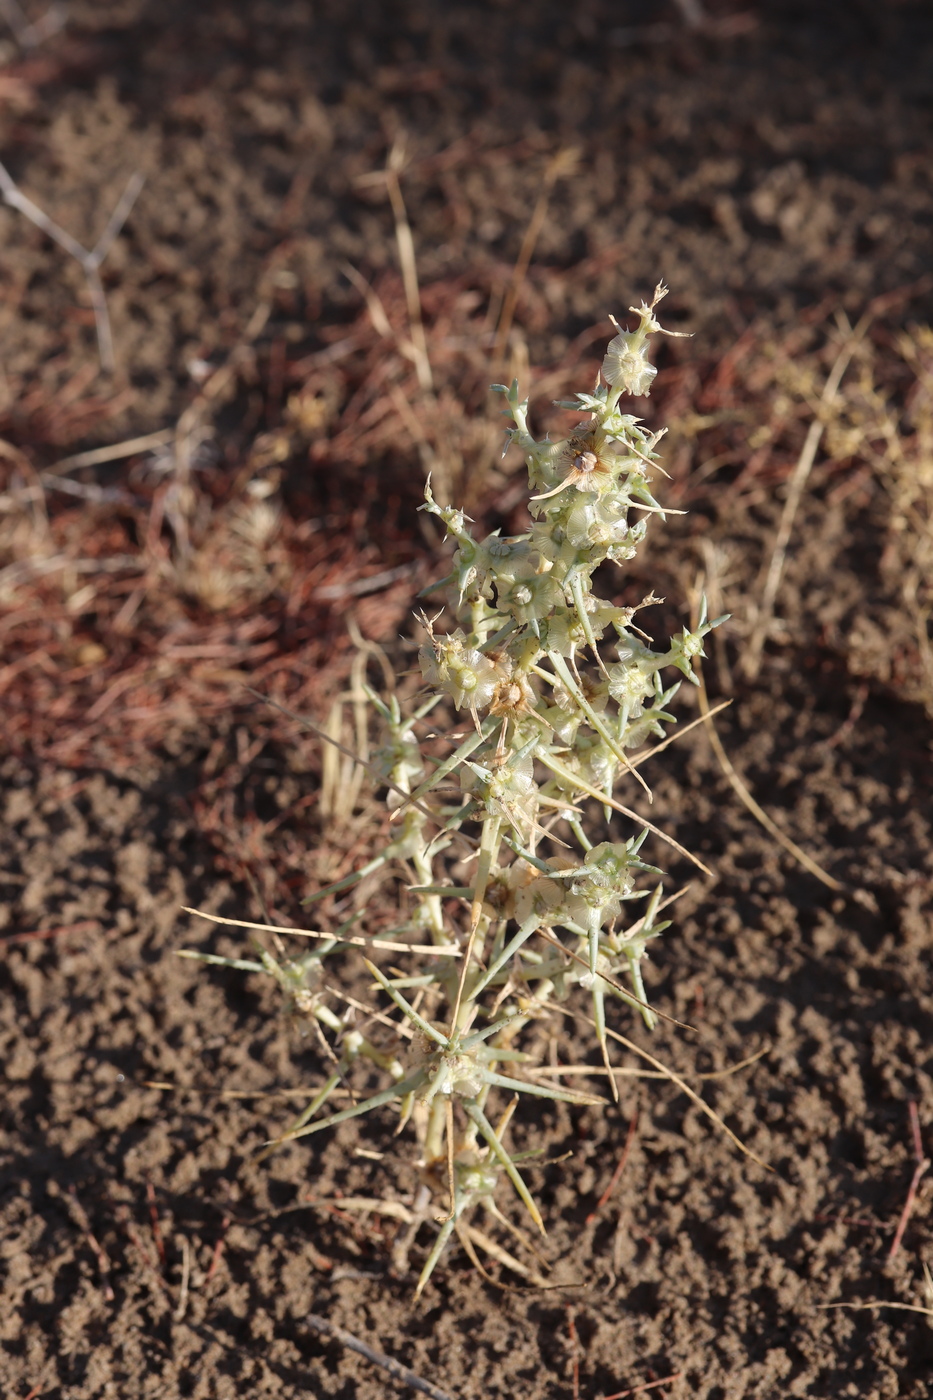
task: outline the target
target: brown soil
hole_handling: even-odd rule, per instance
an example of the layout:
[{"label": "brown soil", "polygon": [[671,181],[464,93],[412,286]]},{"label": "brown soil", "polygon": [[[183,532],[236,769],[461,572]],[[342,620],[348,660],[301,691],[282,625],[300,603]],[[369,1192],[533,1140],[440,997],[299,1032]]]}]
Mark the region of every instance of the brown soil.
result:
[{"label": "brown soil", "polygon": [[[1,1379],[11,1397],[381,1397],[410,1390],[305,1320],[312,1313],[366,1340],[457,1400],[599,1398],[678,1375],[648,1394],[700,1400],[927,1396],[933,1364],[929,1318],[911,1310],[822,1310],[823,1303],[925,1304],[922,1265],[932,1261],[930,1177],[923,1179],[899,1249],[888,1258],[916,1164],[909,1104],[933,1149],[930,576],[920,458],[899,477],[868,418],[879,413],[916,447],[931,407],[898,337],[933,318],[928,246],[933,215],[933,19],[926,4],[709,3],[710,25],[690,33],[674,3],[405,4],[69,2],[66,29],[27,53],[8,43],[0,76],[0,160],[54,219],[91,244],[133,169],[147,173],[145,190],[103,268],[119,366],[115,381],[100,375],[81,270],[11,208],[0,209],[2,321],[2,844],[3,1282]],[[710,651],[709,688],[734,700],[717,722],[728,756],[771,816],[841,887],[831,890],[780,849],[737,800],[700,729],[656,762],[652,816],[716,870],[683,898],[649,969],[652,1000],[696,1031],[620,1029],[690,1078],[767,1052],[734,1077],[692,1082],[773,1172],[751,1165],[668,1083],[633,1080],[618,1109],[524,1108],[516,1142],[564,1159],[530,1170],[546,1221],[554,1291],[487,1282],[455,1248],[417,1306],[390,1264],[394,1222],[340,1212],[341,1194],[409,1199],[415,1180],[411,1140],[382,1162],[389,1114],[255,1161],[255,1148],[285,1120],[287,1101],[263,1093],[321,1081],[319,1045],[297,1038],[258,979],[177,960],[177,947],[242,948],[179,911],[182,904],[298,924],[305,890],[354,866],[374,836],[371,812],[323,838],[317,741],[248,694],[248,683],[321,721],[347,670],[347,613],[368,637],[393,638],[437,564],[413,514],[428,460],[483,523],[521,526],[517,478],[493,456],[499,420],[485,392],[496,316],[549,160],[570,145],[579,159],[558,181],[516,309],[510,360],[543,403],[592,376],[606,321],[666,277],[670,323],[695,334],[664,346],[651,419],[671,425],[667,499],[691,510],[657,533],[624,594],[668,593],[657,630],[680,624],[698,568],[735,618]],[[760,674],[741,669],[790,476],[843,331],[872,308],[841,416],[827,430],[796,525]],[[404,132],[408,159],[401,182],[416,243],[435,396],[418,389],[385,183],[364,181]],[[184,431],[127,459],[59,467],[64,457],[177,425]],[[638,1109],[632,1149],[614,1196],[591,1219]],[[350,262],[381,297],[388,335],[346,276]]]}]

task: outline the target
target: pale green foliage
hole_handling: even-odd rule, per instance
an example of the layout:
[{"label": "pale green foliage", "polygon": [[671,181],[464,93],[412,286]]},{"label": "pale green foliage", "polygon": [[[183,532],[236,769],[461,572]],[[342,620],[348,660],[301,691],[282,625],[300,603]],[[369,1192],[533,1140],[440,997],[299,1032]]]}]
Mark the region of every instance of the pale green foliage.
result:
[{"label": "pale green foliage", "polygon": [[[454,548],[451,572],[428,593],[449,588],[456,626],[441,634],[428,619],[419,661],[429,697],[413,715],[405,715],[397,697],[369,694],[383,733],[369,773],[388,788],[391,840],[360,875],[394,864],[407,873],[412,904],[406,928],[452,956],[429,957],[427,971],[392,978],[368,963],[376,982],[401,1014],[398,1035],[388,1050],[348,1029],[320,989],[321,952],[308,959],[304,1009],[337,1043],[335,1071],[285,1137],[307,1136],[393,1101],[414,1124],[421,1144],[423,1179],[435,1193],[452,1185],[447,1221],[421,1275],[420,1291],[468,1204],[493,1189],[498,1171],[505,1171],[538,1227],[541,1216],[485,1108],[494,1090],[581,1103],[595,1100],[534,1079],[528,1054],[517,1048],[525,1026],[554,1012],[579,984],[588,990],[596,1034],[607,1066],[606,997],[628,1002],[653,1026],[641,972],[648,944],[668,925],[658,920],[662,886],[639,884],[639,878],[661,873],[639,857],[647,827],[592,844],[583,829],[580,801],[599,798],[609,819],[619,777],[633,772],[628,754],[663,732],[679,682],[667,686],[661,674],[674,668],[691,682],[704,637],[715,624],[704,617],[656,652],[633,623],[637,608],[617,606],[593,594],[592,575],[606,561],[621,565],[634,556],[652,514],[664,514],[652,491],[659,438],[618,407],[623,392],[647,394],[655,373],[646,353],[662,288],[649,306],[638,309],[639,328],[616,334],[603,361],[604,384],[562,406],[584,417],[560,443],[533,438],[517,385],[496,387],[508,402],[508,440],[525,454],[534,526],[523,536],[473,538],[462,510],[436,502],[428,482],[423,509],[441,521]],[[418,740],[424,716],[442,696],[471,716],[471,730],[445,762],[427,762]],[[324,1119],[311,1119],[360,1056],[381,1067],[392,1081],[378,1093]],[[298,963],[271,972],[286,985],[293,1007],[303,994],[294,985]],[[457,861],[470,883],[453,885],[449,871]],[[648,898],[642,917],[625,915],[629,903]],[[418,1010],[404,994],[416,989]]]}]

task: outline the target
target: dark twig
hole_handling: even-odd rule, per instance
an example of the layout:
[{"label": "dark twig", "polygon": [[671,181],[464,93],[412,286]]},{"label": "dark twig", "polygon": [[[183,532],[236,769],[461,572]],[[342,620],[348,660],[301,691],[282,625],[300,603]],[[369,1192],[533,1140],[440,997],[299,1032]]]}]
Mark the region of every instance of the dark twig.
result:
[{"label": "dark twig", "polygon": [[106,1251],[92,1232],[89,1217],[78,1199],[76,1189],[73,1185],[68,1188],[72,1215],[75,1222],[81,1230],[98,1263],[101,1290],[106,1301],[113,1301],[114,1293],[110,1281],[111,1261]]},{"label": "dark twig", "polygon": [[138,171],[131,176],[100,237],[92,249],[86,249],[73,236],[63,229],[21,191],[4,165],[0,162],[0,193],[7,204],[18,210],[77,261],[84,272],[94,313],[101,367],[105,374],[113,374],[115,366],[111,325],[99,269],[125,222],[142,188],[145,177]]},{"label": "dark twig", "polygon": [[870,689],[868,683],[861,683],[855,692],[848,717],[830,738],[825,741],[822,747],[827,750],[835,748],[847,738],[858,722],[862,714]]},{"label": "dark twig", "polygon": [[314,1314],[307,1314],[306,1321],[308,1326],[319,1334],[333,1337],[368,1360],[377,1365],[411,1388],[436,1400],[451,1400],[451,1397],[430,1383],[421,1379],[406,1367],[388,1356],[375,1350],[348,1332],[324,1318]]},{"label": "dark twig", "polygon": [[608,1201],[620,1179],[628,1160],[637,1128],[639,1113],[636,1105],[629,1123],[626,1138],[621,1157],[606,1188],[592,1212],[586,1217],[585,1224],[589,1226],[597,1217],[599,1212]]},{"label": "dark twig", "polygon": [[916,1164],[907,1195],[888,1258],[893,1260],[899,1249],[908,1223],[914,1207],[920,1182],[931,1165],[930,1159],[925,1156],[924,1152],[917,1105],[914,1101],[909,1101],[908,1106],[915,1160]]},{"label": "dark twig", "polygon": [[609,1396],[605,1400],[623,1400],[623,1398],[674,1382],[682,1377],[683,1372],[677,1372],[668,1377],[634,1386]]},{"label": "dark twig", "polygon": [[0,947],[36,940],[45,940],[93,928],[101,928],[100,921],[95,919],[90,919],[51,929],[16,933],[0,936]]},{"label": "dark twig", "polygon": [[821,1213],[813,1216],[814,1222],[827,1223],[839,1223],[852,1228],[871,1228],[884,1230],[888,1228],[883,1222],[870,1218],[854,1218],[839,1214],[831,1214]]},{"label": "dark twig", "polygon": [[217,1271],[224,1251],[227,1231],[231,1222],[231,1217],[226,1214],[222,1217],[221,1231],[215,1243],[210,1264],[205,1279],[205,1283],[210,1283]]},{"label": "dark twig", "polygon": [[163,1290],[167,1290],[167,1284],[158,1267],[157,1262],[152,1259],[147,1248],[134,1227],[128,1206],[124,1203],[118,1203],[115,1212],[116,1218],[130,1244],[136,1251],[147,1270],[152,1274],[158,1285]]},{"label": "dark twig", "polygon": [[574,1314],[571,1305],[567,1304],[566,1309],[567,1313],[572,1365],[572,1392],[573,1400],[580,1400],[580,1368],[579,1347],[576,1330]]},{"label": "dark twig", "polygon": [[147,1180],[146,1187],[147,1200],[149,1208],[150,1220],[153,1238],[161,1266],[164,1270],[166,1263],[166,1253],[160,1225],[154,1187],[151,1180]]}]

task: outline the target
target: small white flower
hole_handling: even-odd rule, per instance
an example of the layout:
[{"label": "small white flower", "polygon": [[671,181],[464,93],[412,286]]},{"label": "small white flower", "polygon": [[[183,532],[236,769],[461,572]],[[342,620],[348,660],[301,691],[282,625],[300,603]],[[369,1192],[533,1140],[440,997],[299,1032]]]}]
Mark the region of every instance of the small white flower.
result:
[{"label": "small white flower", "polygon": [[638,331],[620,331],[609,344],[602,366],[602,373],[607,383],[613,386],[621,384],[627,393],[637,396],[648,396],[658,370],[647,360],[647,342],[641,329]]}]

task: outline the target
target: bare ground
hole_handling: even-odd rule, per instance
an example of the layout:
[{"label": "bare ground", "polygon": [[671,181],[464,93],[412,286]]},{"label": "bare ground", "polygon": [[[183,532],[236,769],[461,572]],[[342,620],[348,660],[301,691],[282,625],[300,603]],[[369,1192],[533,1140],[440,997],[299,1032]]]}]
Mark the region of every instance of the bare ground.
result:
[{"label": "bare ground", "polygon": [[[10,43],[0,78],[0,160],[58,222],[91,243],[134,168],[148,183],[103,270],[120,366],[114,382],[100,376],[81,272],[12,209],[1,210],[2,365],[3,892],[3,1382],[18,1397],[324,1395],[365,1400],[406,1391],[403,1384],[305,1322],[311,1313],[349,1330],[458,1400],[606,1396],[675,1375],[653,1394],[704,1400],[926,1396],[933,1357],[928,1318],[916,1311],[823,1309],[868,1300],[928,1307],[921,1266],[931,1262],[929,1177],[922,1180],[901,1244],[889,1258],[916,1165],[909,1104],[929,1145],[933,766],[929,653],[929,344],[933,26],[925,5],[710,5],[714,26],[688,34],[677,6],[539,5],[521,23],[508,5],[178,4],[69,4],[66,30],[25,54]],[[418,1306],[392,1266],[393,1221],[340,1211],[341,1194],[411,1197],[414,1145],[381,1162],[389,1116],[293,1146],[257,1166],[254,1151],[288,1112],[281,1091],[319,1082],[324,1063],[256,980],[179,961],[178,946],[239,947],[179,911],[182,904],[298,922],[305,890],[352,867],[375,835],[370,813],[324,839],[315,741],[246,693],[247,683],[321,719],[347,671],[347,614],[372,638],[408,635],[413,594],[438,567],[412,515],[428,461],[483,521],[521,528],[514,468],[496,463],[496,416],[485,393],[495,322],[549,159],[571,145],[578,161],[557,183],[516,307],[509,363],[544,403],[592,375],[605,321],[666,276],[673,323],[695,335],[664,350],[651,413],[670,427],[668,500],[692,512],[657,535],[623,595],[668,594],[659,630],[682,619],[699,570],[734,618],[708,663],[710,691],[734,701],[717,722],[728,756],[774,821],[840,886],[832,890],[783,852],[737,800],[701,730],[658,760],[653,815],[717,872],[691,886],[650,968],[652,999],[696,1031],[620,1029],[682,1071],[773,1172],[751,1165],[669,1084],[633,1080],[618,1109],[532,1108],[521,1131],[557,1162],[534,1170],[554,1291],[487,1282],[454,1250]],[[846,327],[870,307],[874,315],[819,446],[757,675],[743,671],[788,482]],[[403,133],[409,160],[401,181],[415,240],[436,394],[426,396],[401,345],[410,332],[384,185],[365,180]],[[161,444],[121,459],[43,473],[73,454],[161,430]],[[372,282],[390,324],[387,335],[343,271],[348,261]],[[617,1190],[595,1214],[637,1111],[632,1148]],[[764,1050],[753,1066],[724,1079],[694,1079]],[[584,1053],[570,1026],[560,1029],[561,1055]]]}]

